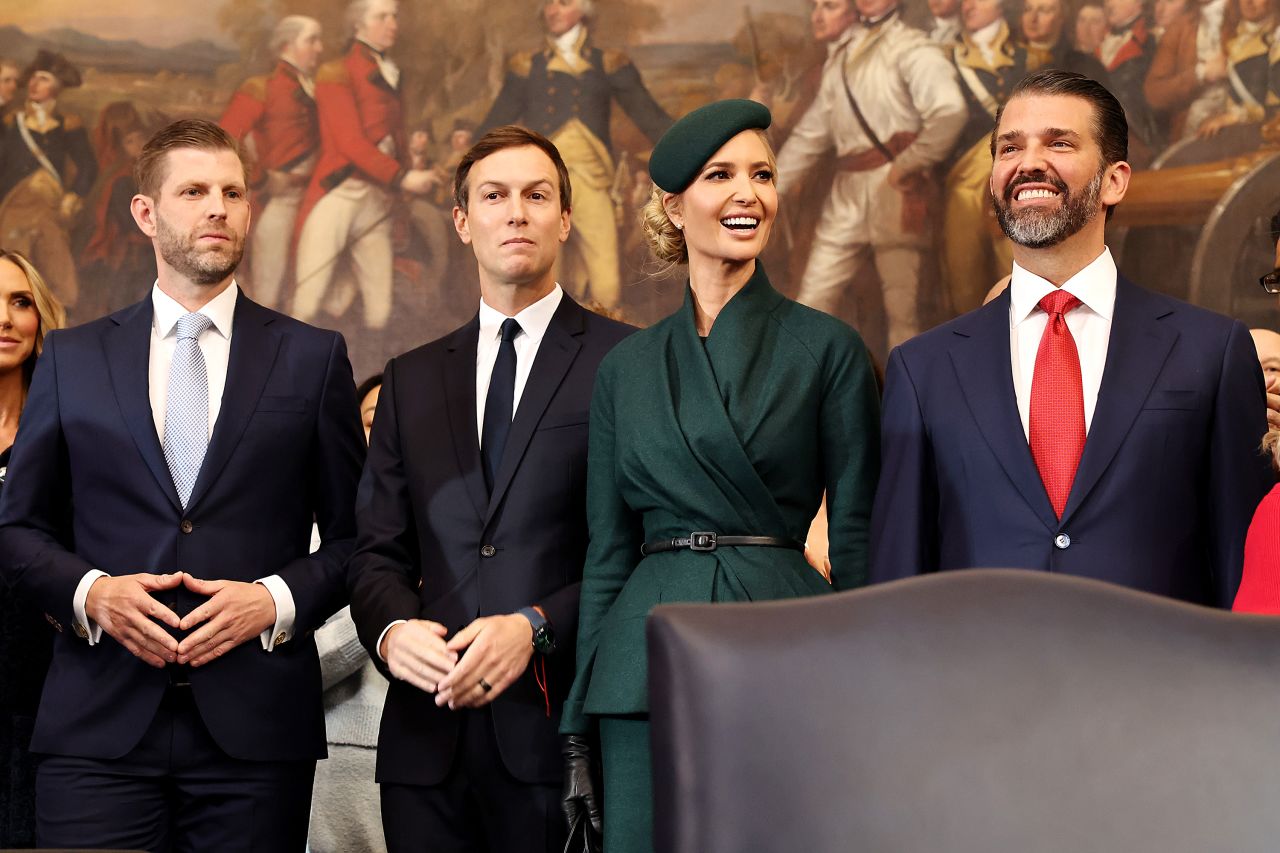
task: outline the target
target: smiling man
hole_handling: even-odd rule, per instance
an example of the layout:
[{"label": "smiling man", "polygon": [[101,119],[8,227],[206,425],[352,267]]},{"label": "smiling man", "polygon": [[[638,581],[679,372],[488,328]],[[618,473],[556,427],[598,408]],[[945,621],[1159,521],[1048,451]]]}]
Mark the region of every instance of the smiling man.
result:
[{"label": "smiling man", "polygon": [[[344,602],[344,563],[355,538],[352,509],[363,449],[351,370],[341,335],[307,326],[248,301],[234,280],[251,220],[243,166],[233,138],[211,122],[188,120],[168,125],[145,144],[135,168],[134,220],[154,246],[158,275],[147,299],[108,317],[47,336],[16,441],[0,511],[0,569],[39,606],[58,633],[31,747],[43,756],[37,776],[37,841],[41,847],[164,850],[304,850],[314,763],[326,753],[321,683],[313,632]],[[315,554],[307,554],[313,519],[324,542]]]},{"label": "smiling man", "polygon": [[377,763],[386,838],[390,852],[424,850],[561,851],[566,831],[558,806],[562,768],[557,734],[563,700],[573,677],[580,582],[587,541],[585,490],[588,410],[597,367],[606,352],[633,329],[587,312],[566,295],[554,277],[555,257],[570,234],[571,187],[568,172],[555,146],[533,131],[507,125],[487,133],[462,157],[454,181],[456,231],[477,257],[481,294],[479,313],[468,325],[387,363],[357,507],[358,543],[351,565],[352,613],[364,644],[392,677],[382,721]]},{"label": "smiling man", "polygon": [[1271,484],[1267,464],[1255,448],[1266,427],[1262,377],[1248,332],[1239,322],[1142,289],[1119,274],[1103,238],[1107,212],[1123,200],[1129,181],[1126,122],[1120,105],[1102,85],[1069,71],[1043,71],[1024,79],[1001,112],[991,138],[994,160],[989,186],[1001,226],[1015,246],[1010,288],[983,307],[922,335],[892,352],[886,372],[881,468],[896,475],[881,479],[872,525],[872,578],[881,581],[932,571],[978,567],[1011,567],[1080,575],[1201,604],[1230,607],[1240,578],[1244,535],[1254,509]]}]

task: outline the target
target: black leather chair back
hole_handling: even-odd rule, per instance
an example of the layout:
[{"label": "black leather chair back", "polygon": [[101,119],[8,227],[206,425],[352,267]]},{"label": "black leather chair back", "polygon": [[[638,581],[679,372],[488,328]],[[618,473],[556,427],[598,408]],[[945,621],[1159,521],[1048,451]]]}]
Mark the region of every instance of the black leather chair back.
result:
[{"label": "black leather chair back", "polygon": [[860,853],[1196,853],[1280,850],[1280,620],[1210,610],[1083,579],[1019,571],[977,570],[939,574],[816,599],[747,604],[667,605],[655,609],[648,626],[657,851],[664,853],[748,853],[752,851],[856,851]]}]

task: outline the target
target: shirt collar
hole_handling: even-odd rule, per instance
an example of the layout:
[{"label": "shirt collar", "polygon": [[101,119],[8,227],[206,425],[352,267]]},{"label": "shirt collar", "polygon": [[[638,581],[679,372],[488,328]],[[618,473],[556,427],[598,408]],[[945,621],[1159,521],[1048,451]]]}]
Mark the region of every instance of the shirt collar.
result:
[{"label": "shirt collar", "polygon": [[583,24],[579,22],[563,34],[552,38],[552,41],[558,51],[562,53],[577,53],[580,46],[579,41],[585,37],[584,28]]},{"label": "shirt collar", "polygon": [[855,22],[843,31],[837,39],[829,43],[827,47],[829,59],[846,46],[852,39],[857,31],[861,29],[860,25]]},{"label": "shirt collar", "polygon": [[[230,339],[238,290],[238,284],[233,280],[230,286],[199,309],[198,313],[208,316],[213,323],[213,327],[226,339]],[[153,286],[152,294],[153,310],[153,327],[161,339],[172,334],[177,321],[189,311],[171,297],[159,289],[158,283]]]},{"label": "shirt collar", "polygon": [[1201,20],[1209,22],[1216,25],[1221,23],[1225,10],[1226,4],[1226,0],[1209,0],[1211,1],[1199,7]]},{"label": "shirt collar", "polygon": [[[1106,320],[1111,321],[1114,308],[1117,276],[1117,269],[1109,250],[1105,246],[1103,252],[1093,261],[1062,285],[1061,289],[1074,295],[1089,309]],[[1032,315],[1042,298],[1057,289],[1045,279],[1026,270],[1014,262],[1010,285],[1010,323],[1015,327]]]},{"label": "shirt collar", "polygon": [[976,44],[985,47],[992,47],[1003,31],[1005,22],[1003,18],[996,18],[998,19],[970,34],[970,39]]},{"label": "shirt collar", "polygon": [[[523,333],[530,341],[537,342],[544,336],[554,314],[561,302],[564,293],[558,282],[549,294],[523,309],[514,318],[519,324]],[[479,310],[480,340],[497,339],[500,335],[500,326],[507,316],[488,305],[482,297]]]}]

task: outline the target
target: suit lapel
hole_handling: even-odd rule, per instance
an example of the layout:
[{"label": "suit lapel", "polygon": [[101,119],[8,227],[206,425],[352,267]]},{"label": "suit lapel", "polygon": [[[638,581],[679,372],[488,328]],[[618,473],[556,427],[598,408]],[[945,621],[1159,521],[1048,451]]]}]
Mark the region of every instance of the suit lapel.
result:
[{"label": "suit lapel", "polygon": [[273,367],[280,342],[279,336],[270,328],[274,315],[251,301],[241,293],[237,296],[227,374],[221,405],[208,448],[187,506],[189,512],[197,505],[225,466],[243,434],[254,411]]},{"label": "suit lapel", "polygon": [[1118,277],[1114,312],[1103,376],[1086,443],[1063,516],[1064,524],[1086,498],[1115,456],[1141,410],[1178,336],[1176,331],[1159,321],[1173,310],[1164,304],[1152,305],[1144,291],[1123,277]]},{"label": "suit lapel", "polygon": [[149,393],[149,363],[153,310],[149,295],[143,302],[112,316],[117,325],[107,330],[103,344],[113,387],[123,418],[145,463],[163,492],[178,511],[181,507],[156,429]]},{"label": "suit lapel", "polygon": [[955,329],[956,339],[950,352],[958,383],[969,405],[970,410],[991,451],[1017,490],[1047,529],[1056,530],[1058,522],[1031,454],[1018,410],[1012,375],[1009,323],[1010,296],[1008,287],[1000,297],[971,315],[969,324]]},{"label": "suit lapel", "polygon": [[478,517],[484,518],[488,501],[480,457],[476,418],[476,364],[479,328],[478,316],[455,333],[448,346],[444,370],[444,382],[446,393],[446,407],[458,465],[463,477],[466,489]]},{"label": "suit lapel", "polygon": [[521,395],[498,469],[485,516],[486,526],[503,498],[542,416],[581,348],[581,343],[577,338],[584,330],[583,309],[565,293],[547,329]]}]

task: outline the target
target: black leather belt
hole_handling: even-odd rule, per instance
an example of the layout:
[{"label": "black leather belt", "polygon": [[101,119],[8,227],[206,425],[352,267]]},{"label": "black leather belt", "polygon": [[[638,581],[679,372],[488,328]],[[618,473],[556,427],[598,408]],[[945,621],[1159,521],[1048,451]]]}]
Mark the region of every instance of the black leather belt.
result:
[{"label": "black leather belt", "polygon": [[685,549],[702,552],[711,552],[722,546],[746,546],[775,547],[803,551],[804,544],[789,538],[772,536],[720,535],[714,532],[693,532],[685,537],[655,540],[642,544],[641,549],[642,557],[662,552]]}]

